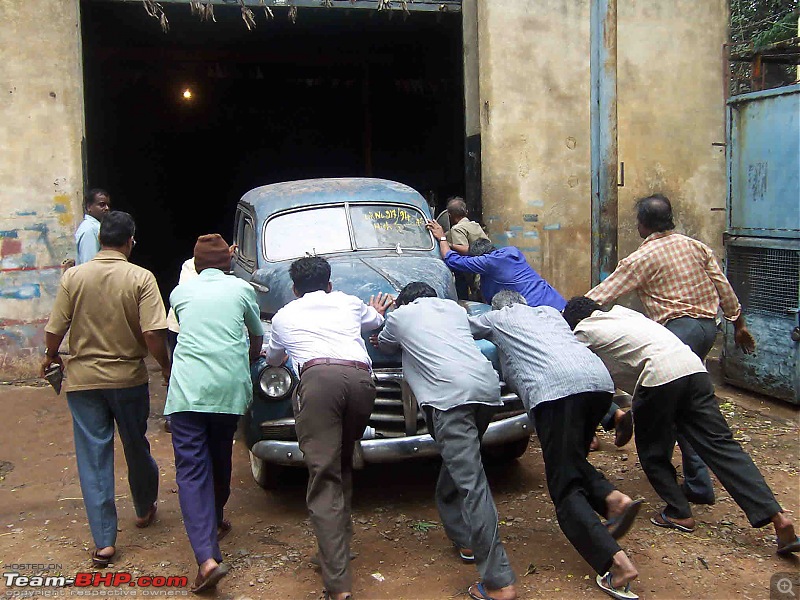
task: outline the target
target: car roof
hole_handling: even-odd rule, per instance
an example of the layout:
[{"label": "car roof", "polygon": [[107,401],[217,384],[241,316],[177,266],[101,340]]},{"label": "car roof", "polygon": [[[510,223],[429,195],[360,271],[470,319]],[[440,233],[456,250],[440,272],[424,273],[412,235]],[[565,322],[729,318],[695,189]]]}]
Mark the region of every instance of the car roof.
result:
[{"label": "car roof", "polygon": [[265,218],[278,211],[311,205],[350,202],[364,202],[368,201],[409,204],[417,207],[427,214],[428,208],[424,198],[414,189],[404,184],[384,179],[370,178],[319,178],[270,184],[258,187],[244,194],[241,201],[253,207],[260,218]]}]

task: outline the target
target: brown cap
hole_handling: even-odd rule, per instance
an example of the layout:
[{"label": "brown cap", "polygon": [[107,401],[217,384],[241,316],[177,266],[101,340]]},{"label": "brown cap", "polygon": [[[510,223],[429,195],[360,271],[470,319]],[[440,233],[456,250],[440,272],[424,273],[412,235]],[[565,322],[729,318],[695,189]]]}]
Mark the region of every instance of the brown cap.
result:
[{"label": "brown cap", "polygon": [[209,234],[198,237],[194,250],[194,256],[195,268],[198,273],[207,268],[216,268],[225,271],[230,270],[231,257],[228,245],[220,234]]}]

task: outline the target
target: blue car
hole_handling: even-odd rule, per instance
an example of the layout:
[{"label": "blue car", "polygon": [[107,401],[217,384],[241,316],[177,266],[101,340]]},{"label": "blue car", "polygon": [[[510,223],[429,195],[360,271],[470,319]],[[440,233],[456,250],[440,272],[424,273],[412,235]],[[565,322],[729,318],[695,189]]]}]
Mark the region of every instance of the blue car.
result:
[{"label": "blue car", "polygon": [[[452,275],[441,259],[435,241],[425,225],[431,213],[423,197],[410,187],[393,181],[368,178],[339,178],[295,181],[268,185],[251,190],[242,197],[236,211],[234,240],[238,247],[234,257],[234,274],[250,283],[255,289],[268,340],[271,318],[282,307],[294,299],[289,271],[290,263],[301,256],[323,255],[331,264],[333,288],[356,296],[365,301],[380,292],[395,295],[409,282],[424,281],[433,287],[441,298],[457,299]],[[428,434],[423,413],[403,377],[399,355],[384,355],[366,342],[373,364],[377,395],[369,426],[355,451],[354,466],[359,469],[367,463],[388,463],[438,455],[436,445]],[[270,368],[262,358],[253,368],[254,400],[246,416],[246,433],[254,479],[263,487],[275,486],[284,467],[304,465],[295,430],[290,398],[298,379],[291,365]],[[483,439],[484,454],[496,459],[515,459],[526,451],[531,425],[518,397],[503,386],[503,403]],[[475,342],[499,371],[496,348],[488,341]],[[490,310],[486,304],[461,302],[470,315]]]}]

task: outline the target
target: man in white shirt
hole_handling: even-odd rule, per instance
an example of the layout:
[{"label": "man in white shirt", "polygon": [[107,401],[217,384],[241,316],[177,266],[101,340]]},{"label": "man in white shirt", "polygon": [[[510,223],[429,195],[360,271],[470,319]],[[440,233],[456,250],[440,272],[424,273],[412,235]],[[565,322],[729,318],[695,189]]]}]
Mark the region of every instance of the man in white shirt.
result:
[{"label": "man in white shirt", "polygon": [[710,378],[701,361],[686,344],[663,326],[635,311],[617,305],[605,313],[596,302],[586,297],[575,297],[566,305],[563,314],[576,336],[602,359],[619,388],[633,393],[636,445],[642,467],[651,484],[667,506],[651,518],[651,522],[660,527],[692,532],[696,526],[690,505],[677,481],[671,457],[676,440],[676,432],[684,435],[703,461],[707,463],[734,500],[742,509],[753,527],[762,527],[771,522],[776,530],[779,556],[800,552],[800,538],[796,534],[791,520],[786,517],[767,484],[750,457],[733,438],[730,430],[719,409]]},{"label": "man in white shirt", "polygon": [[371,375],[371,364],[362,335],[381,326],[384,321],[383,315],[394,299],[388,294],[371,297],[368,306],[357,297],[332,290],[330,264],[323,257],[305,257],[297,260],[289,267],[296,299],[279,310],[272,319],[272,330],[267,352],[267,361],[272,365],[282,365],[288,356],[300,378],[293,402],[297,436],[309,473],[307,504],[318,544],[320,565],[327,596],[335,600],[351,598],[352,579],[349,567],[351,537],[352,459],[355,442],[360,439],[368,423],[373,408],[376,392]]},{"label": "man in white shirt", "polygon": [[109,194],[104,190],[95,188],[90,190],[86,195],[84,202],[84,219],[76,231],[75,236],[77,251],[76,265],[83,264],[91,260],[100,250],[99,234],[101,221],[110,210],[111,203]]}]

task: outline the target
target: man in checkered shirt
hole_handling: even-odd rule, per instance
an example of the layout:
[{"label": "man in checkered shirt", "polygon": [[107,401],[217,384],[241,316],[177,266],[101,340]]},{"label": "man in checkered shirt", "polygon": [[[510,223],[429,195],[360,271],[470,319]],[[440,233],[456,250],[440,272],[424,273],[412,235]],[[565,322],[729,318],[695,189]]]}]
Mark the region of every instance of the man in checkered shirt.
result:
[{"label": "man in checkered shirt", "polygon": [[[717,330],[715,320],[720,306],[725,318],[733,323],[735,344],[747,354],[755,350],[754,339],[746,327],[738,299],[709,247],[699,241],[675,232],[671,203],[664,195],[656,194],[637,201],[637,229],[644,241],[638,249],[620,262],[614,272],[585,295],[601,305],[607,305],[623,295],[636,291],[648,316],[671,331],[704,360],[714,343]],[[688,500],[700,504],[713,504],[715,500],[713,488],[707,467],[683,437],[679,434],[677,439],[683,456],[684,483],[683,488]],[[618,408],[614,404],[602,424],[609,430],[623,415],[613,412]]]}]

